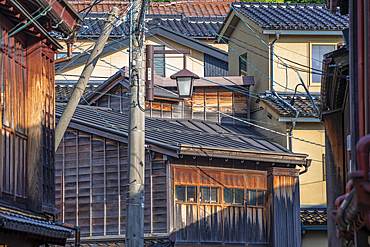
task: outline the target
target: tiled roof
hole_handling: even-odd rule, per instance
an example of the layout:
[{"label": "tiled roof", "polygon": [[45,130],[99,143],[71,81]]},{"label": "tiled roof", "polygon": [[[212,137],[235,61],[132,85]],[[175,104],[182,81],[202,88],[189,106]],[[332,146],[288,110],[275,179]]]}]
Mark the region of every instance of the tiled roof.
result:
[{"label": "tiled roof", "polygon": [[[125,247],[125,235],[124,234],[120,235],[111,235],[97,236],[81,237],[80,242],[82,247]],[[144,247],[171,247],[175,245],[171,240],[170,234],[153,233],[155,234],[144,234]],[[69,239],[67,242],[66,247],[74,247],[74,239]]]},{"label": "tiled roof", "polygon": [[[221,25],[225,17],[207,17],[202,19],[197,17],[186,17],[179,15],[150,15],[146,17],[146,28],[158,27],[162,27],[168,29],[186,36],[189,36],[195,38],[215,38],[215,32],[217,32]],[[89,37],[95,37],[99,36],[103,28],[105,23],[103,18],[104,14],[91,14],[86,17],[78,34]],[[112,30],[110,37],[114,37],[118,38],[127,36],[129,33],[129,22],[123,22]]]},{"label": "tiled roof", "polygon": [[[299,113],[299,117],[318,117],[314,108],[312,105],[308,96],[297,93],[294,98],[293,106]],[[263,97],[262,96],[262,100],[277,112],[280,116],[285,117],[294,117],[295,113],[291,108],[281,102],[277,97],[270,93]],[[294,95],[290,93],[279,93],[279,95],[287,104],[291,104],[291,101]],[[321,100],[320,99],[320,95],[318,94],[311,93],[312,97],[316,104],[317,109],[320,109]]]},{"label": "tiled roof", "polygon": [[[249,152],[261,152],[268,153],[291,154],[291,152],[282,146],[269,140],[258,132],[246,126],[224,124],[195,120],[185,120],[147,118],[145,124],[145,135],[146,143],[161,146],[173,150],[180,150],[181,145],[190,145],[199,147],[212,148],[242,150]],[[127,127],[129,123],[128,114],[113,111],[103,108],[93,108],[86,106],[78,106],[71,121],[80,124],[95,128],[105,132],[121,135],[126,137],[128,132]],[[65,104],[56,104],[56,116],[60,117],[65,108]],[[107,121],[118,129],[107,126],[106,120]]]},{"label": "tiled roof", "polygon": [[[55,86],[55,101],[58,102],[67,102],[72,94],[75,87],[75,84],[72,85],[67,83],[56,83]],[[96,89],[100,84],[93,84],[89,83],[86,88],[83,95],[85,97],[89,94],[95,91]]]},{"label": "tiled roof", "polygon": [[[203,17],[226,17],[230,9],[230,5],[227,0],[189,0],[189,4],[188,1],[157,2],[151,2],[148,13],[150,15],[183,15],[189,17],[196,17],[197,13]],[[125,1],[102,1],[91,9],[90,13],[106,13],[110,10],[115,6],[122,10],[125,10],[129,2]],[[83,13],[85,9],[87,9],[93,1],[68,1],[76,11]]]},{"label": "tiled roof", "polygon": [[349,16],[341,16],[339,13],[331,14],[324,4],[310,4],[288,3],[233,3],[234,8],[250,19],[262,28],[269,29],[312,30],[342,30],[348,27],[349,21]]},{"label": "tiled roof", "polygon": [[303,224],[304,225],[326,225],[327,223],[327,209],[325,208],[301,208],[300,213],[301,221]]},{"label": "tiled roof", "polygon": [[49,243],[62,243],[68,238],[73,237],[73,231],[69,229],[59,226],[47,220],[46,218],[34,215],[31,213],[26,214],[21,211],[18,212],[15,210],[8,211],[5,207],[0,210],[0,231],[4,230],[13,231],[24,232],[36,237],[40,239],[48,239]]}]

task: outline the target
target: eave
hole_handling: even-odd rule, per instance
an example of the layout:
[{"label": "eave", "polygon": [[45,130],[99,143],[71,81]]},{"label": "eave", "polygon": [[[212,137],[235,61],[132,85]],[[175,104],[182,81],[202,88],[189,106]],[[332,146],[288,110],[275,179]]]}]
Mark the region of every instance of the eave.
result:
[{"label": "eave", "polygon": [[[41,37],[42,36],[46,38],[45,42],[47,45],[51,45],[54,49],[61,49],[63,48],[48,32],[37,20],[33,20],[31,24],[30,21],[34,18],[21,3],[17,0],[8,0],[0,2],[0,5],[5,5],[6,7],[8,2],[12,7],[16,9],[20,15],[21,15],[28,20],[22,23],[26,26],[24,27],[22,31],[28,34],[29,35],[33,35],[37,37]],[[23,19],[18,17],[17,19],[13,19],[13,21],[20,21],[17,23],[19,23],[24,20],[21,20]],[[17,14],[12,11],[13,16],[17,16]],[[4,18],[9,18],[7,14]],[[36,28],[36,30],[33,29]]]},{"label": "eave", "polygon": [[299,165],[306,165],[306,159],[308,155],[304,154],[282,153],[262,152],[258,151],[240,150],[223,148],[207,147],[203,146],[187,145],[181,144],[178,153],[180,155],[203,156],[207,157],[224,158],[241,160],[258,161],[264,162],[279,163]]}]

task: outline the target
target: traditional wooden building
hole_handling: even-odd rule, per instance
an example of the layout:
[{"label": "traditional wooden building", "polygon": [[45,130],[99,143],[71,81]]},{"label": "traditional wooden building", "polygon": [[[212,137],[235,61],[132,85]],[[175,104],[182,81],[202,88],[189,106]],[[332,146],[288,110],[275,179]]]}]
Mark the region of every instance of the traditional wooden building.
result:
[{"label": "traditional wooden building", "polygon": [[0,246],[39,246],[45,244],[64,244],[67,237],[72,236],[73,230],[60,226],[55,223],[57,216],[54,201],[54,108],[54,53],[63,47],[49,35],[49,31],[53,30],[67,36],[73,34],[81,17],[74,11],[66,1],[55,1],[51,2],[42,0],[30,2],[14,0],[0,1],[0,61],[1,83],[1,104],[2,108],[0,126],[1,131],[0,150],[1,154],[0,165]]},{"label": "traditional wooden building", "polygon": [[[164,119],[147,117],[146,122],[146,169],[144,213],[145,224],[144,228],[146,241],[154,241],[165,246],[197,245],[208,246],[212,245],[239,246],[300,246],[300,232],[298,171],[295,167],[307,165],[306,155],[293,153],[251,129],[239,125],[187,119]],[[61,212],[63,221],[73,222],[81,228],[81,243],[96,246],[103,244],[110,246],[123,246],[126,223],[127,147],[127,137],[128,115],[108,108],[85,106],[80,105],[76,110],[68,129],[56,153],[56,203]],[[56,118],[61,116],[66,105],[56,104]]]},{"label": "traditional wooden building", "polygon": [[[253,77],[249,76],[242,77],[238,76],[230,77],[208,77],[194,81],[194,93],[192,98],[192,102],[178,97],[176,90],[176,81],[171,79],[155,75],[154,96],[154,101],[146,101],[146,116],[151,117],[177,119],[193,119],[204,120],[222,123],[235,123],[235,119],[229,118],[221,113],[244,119],[249,119],[249,100],[248,91],[251,85],[254,85]],[[125,68],[117,72],[101,84],[91,83],[85,90],[84,97],[80,102],[81,105],[88,105],[111,108],[112,110],[122,112],[128,112],[128,98],[127,94],[129,89],[128,73],[124,72]],[[68,100],[76,84],[56,83],[56,101],[62,103]],[[230,90],[237,87],[237,91]],[[209,82],[210,79],[213,83]]]}]

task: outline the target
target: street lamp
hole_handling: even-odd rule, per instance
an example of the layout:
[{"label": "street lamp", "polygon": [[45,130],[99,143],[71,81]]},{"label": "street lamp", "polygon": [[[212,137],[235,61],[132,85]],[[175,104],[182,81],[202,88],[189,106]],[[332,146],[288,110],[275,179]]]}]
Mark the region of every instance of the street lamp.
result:
[{"label": "street lamp", "polygon": [[199,79],[199,76],[188,70],[184,68],[180,71],[169,77],[172,79],[176,79],[178,92],[179,97],[183,98],[190,97],[192,96],[193,88],[193,83],[194,79]]}]

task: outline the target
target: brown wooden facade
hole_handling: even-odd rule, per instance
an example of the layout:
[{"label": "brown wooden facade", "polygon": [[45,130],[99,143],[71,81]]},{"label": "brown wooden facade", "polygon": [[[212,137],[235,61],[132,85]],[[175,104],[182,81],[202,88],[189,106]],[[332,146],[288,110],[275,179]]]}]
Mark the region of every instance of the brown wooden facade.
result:
[{"label": "brown wooden facade", "polygon": [[[223,113],[236,117],[246,119],[248,118],[248,98],[247,93],[250,86],[244,86],[240,93],[221,86],[196,86],[195,84],[193,97],[191,99],[194,103],[177,97],[177,93],[172,94],[164,89],[157,89],[165,93],[165,95],[155,94],[153,102],[146,101],[146,116],[149,117],[177,119],[194,119],[224,123],[235,123],[234,119],[226,117]],[[111,81],[106,82],[107,86],[97,90],[97,92],[88,97],[87,101],[94,106],[111,108],[116,111],[123,112],[128,112],[128,83],[123,77],[119,77]],[[81,100],[82,105],[87,103]],[[221,113],[215,112],[220,111]]]},{"label": "brown wooden facade", "polygon": [[[0,149],[1,154],[0,165],[0,245],[5,244],[5,246],[38,246],[45,243],[64,243],[71,234],[64,232],[63,228],[57,226],[49,227],[56,214],[54,200],[54,149],[54,134],[55,120],[54,111],[54,55],[57,50],[62,48],[49,34],[45,27],[45,21],[53,24],[57,20],[66,22],[55,30],[68,34],[74,29],[79,18],[66,2],[55,2],[49,13],[29,23],[30,12],[41,11],[50,4],[43,0],[32,4],[14,0],[14,1],[0,1],[0,50],[1,94]],[[58,14],[61,8],[66,9],[63,18]],[[24,215],[21,221],[16,220],[21,215]],[[52,14],[54,19],[47,15]]]},{"label": "brown wooden facade", "polygon": [[[176,246],[187,245],[211,246],[215,245],[232,246],[300,246],[299,190],[298,183],[298,170],[294,169],[295,166],[281,163],[262,162],[235,159],[222,158],[214,158],[190,155],[179,155],[171,150],[148,144],[146,151],[144,219],[144,232],[146,238],[171,235],[171,239]],[[78,123],[71,123],[56,153],[56,204],[62,215],[62,220],[77,224],[81,228],[82,242],[91,243],[109,238],[117,244],[124,242],[126,210],[127,160],[127,139],[122,135],[116,135]]]}]

